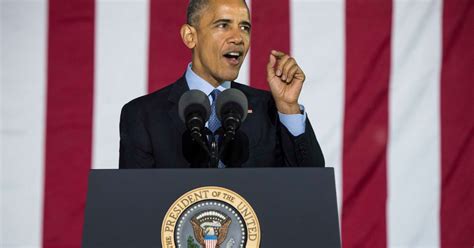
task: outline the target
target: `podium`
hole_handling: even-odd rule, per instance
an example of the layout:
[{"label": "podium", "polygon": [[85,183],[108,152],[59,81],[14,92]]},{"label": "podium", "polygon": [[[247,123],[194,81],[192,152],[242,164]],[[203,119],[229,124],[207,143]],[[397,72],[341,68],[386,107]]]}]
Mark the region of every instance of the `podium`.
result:
[{"label": "podium", "polygon": [[83,238],[83,247],[180,247],[186,248],[215,247],[225,248],[236,247],[340,247],[340,238],[333,168],[230,168],[226,169],[164,169],[90,170]]}]

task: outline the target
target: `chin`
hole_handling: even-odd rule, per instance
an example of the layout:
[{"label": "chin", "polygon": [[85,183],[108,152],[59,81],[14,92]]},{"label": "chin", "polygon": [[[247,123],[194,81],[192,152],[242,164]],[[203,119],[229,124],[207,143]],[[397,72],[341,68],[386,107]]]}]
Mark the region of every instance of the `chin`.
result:
[{"label": "chin", "polygon": [[225,74],[223,78],[224,81],[235,81],[233,80],[237,79],[238,75],[239,75],[239,71],[235,71],[237,72],[230,72]]}]

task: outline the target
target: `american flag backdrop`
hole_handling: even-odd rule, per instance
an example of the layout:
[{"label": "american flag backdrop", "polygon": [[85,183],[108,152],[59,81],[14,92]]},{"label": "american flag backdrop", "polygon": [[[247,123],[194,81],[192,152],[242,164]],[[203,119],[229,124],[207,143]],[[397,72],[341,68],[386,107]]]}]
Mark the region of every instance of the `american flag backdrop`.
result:
[{"label": "american flag backdrop", "polygon": [[[265,68],[270,48],[291,52],[307,75],[300,102],[304,105],[320,142],[328,165],[335,168],[343,247],[474,247],[474,0],[254,0],[249,2],[253,23],[251,49],[237,81],[266,89]],[[90,168],[118,168],[119,124],[120,108],[129,100],[167,85],[183,75],[191,54],[180,40],[179,27],[185,20],[186,0],[1,0],[1,94],[0,247],[80,247],[88,174]]]}]

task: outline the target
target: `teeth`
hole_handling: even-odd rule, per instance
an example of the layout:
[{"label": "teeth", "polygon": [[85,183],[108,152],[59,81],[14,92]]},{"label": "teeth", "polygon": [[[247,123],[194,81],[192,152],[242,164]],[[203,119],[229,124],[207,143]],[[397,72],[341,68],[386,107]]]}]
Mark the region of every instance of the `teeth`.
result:
[{"label": "teeth", "polygon": [[230,56],[240,56],[240,53],[238,52],[232,52],[228,53]]}]

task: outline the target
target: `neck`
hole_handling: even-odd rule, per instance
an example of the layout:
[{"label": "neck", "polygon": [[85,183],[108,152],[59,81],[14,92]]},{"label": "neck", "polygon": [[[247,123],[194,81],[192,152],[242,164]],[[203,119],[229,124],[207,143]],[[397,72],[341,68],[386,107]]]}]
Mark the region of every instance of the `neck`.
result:
[{"label": "neck", "polygon": [[194,61],[191,66],[191,70],[197,75],[213,86],[215,88],[216,88],[222,84],[225,80],[217,79],[213,77],[210,75],[203,73],[202,70],[201,70],[195,66]]}]

